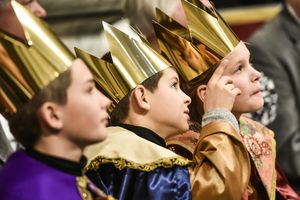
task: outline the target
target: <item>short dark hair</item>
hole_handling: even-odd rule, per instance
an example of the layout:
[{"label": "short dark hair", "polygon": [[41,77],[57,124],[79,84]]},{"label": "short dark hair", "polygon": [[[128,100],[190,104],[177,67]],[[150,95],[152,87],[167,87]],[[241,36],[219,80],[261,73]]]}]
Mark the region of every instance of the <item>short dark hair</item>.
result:
[{"label": "short dark hair", "polygon": [[30,102],[29,102],[20,109],[15,114],[10,117],[9,121],[9,125],[12,133],[18,142],[25,147],[31,147],[35,145],[39,138],[41,134],[41,128],[39,119],[37,113],[39,109],[44,103],[49,101],[54,102],[61,105],[65,105],[67,102],[67,90],[70,85],[72,80],[71,75],[71,70],[69,69],[62,74],[51,82],[37,94],[32,98]]},{"label": "short dark hair", "polygon": [[[129,111],[129,101],[132,91],[131,91],[122,99],[111,113],[111,116],[110,125],[115,126],[121,123],[127,118]],[[163,74],[163,71],[160,71],[144,81],[139,85],[142,85],[148,90],[152,92],[154,92],[156,88],[157,90],[158,83]]]},{"label": "short dark hair", "polygon": [[197,93],[197,89],[200,85],[207,84],[215,71],[218,65],[216,65],[210,68],[205,72],[194,80],[192,80],[192,83],[190,87],[186,86],[184,89],[187,95],[188,94],[190,96],[191,100],[191,104],[189,105],[190,115],[191,120],[195,122],[201,123],[203,115],[204,115],[204,109],[202,101],[198,98]]}]

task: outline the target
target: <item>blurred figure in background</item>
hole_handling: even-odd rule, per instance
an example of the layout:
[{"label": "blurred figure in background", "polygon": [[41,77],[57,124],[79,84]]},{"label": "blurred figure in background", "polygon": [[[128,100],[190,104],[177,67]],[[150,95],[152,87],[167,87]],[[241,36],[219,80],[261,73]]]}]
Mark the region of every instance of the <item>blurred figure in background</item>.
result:
[{"label": "blurred figure in background", "polygon": [[[2,166],[8,157],[17,147],[16,143],[12,135],[9,130],[8,124],[5,118],[0,114],[0,166]],[[9,4],[10,0],[0,0],[0,28],[5,31],[14,33],[18,35],[22,34],[22,31],[18,30],[18,26],[12,21],[12,16],[14,16],[13,10],[11,8]],[[17,76],[20,81],[25,82],[20,75],[18,69],[5,50],[0,43],[0,67],[3,67],[10,71],[14,72]],[[31,10],[36,16],[41,17],[45,17],[47,14],[45,10],[39,3],[37,0],[17,0],[17,1]],[[4,95],[0,87],[0,102],[3,101]]]},{"label": "blurred figure in background", "polygon": [[98,1],[90,0],[81,1],[77,0],[54,1],[46,0],[41,0],[42,5],[44,5],[49,14],[46,20],[50,23],[53,28],[60,36],[66,44],[72,51],[74,46],[76,46],[89,52],[97,56],[101,56],[108,51],[108,45],[106,42],[104,34],[99,32],[102,28],[101,21],[106,21],[128,34],[133,35],[133,32],[130,27],[138,27],[144,35],[150,38],[150,41],[153,41],[154,33],[151,22],[155,17],[155,7],[159,8],[180,22],[184,24],[185,18],[181,5],[180,0],[96,0]]},{"label": "blurred figure in background", "polygon": [[[276,111],[267,122],[269,127],[276,133],[275,137],[277,142],[277,158],[280,164],[288,178],[291,184],[298,193],[300,193],[300,106],[300,55],[300,0],[285,0],[282,11],[272,20],[266,24],[249,39],[249,49],[251,53],[253,65],[259,70],[263,72],[266,76],[273,80],[275,84],[275,91],[278,95],[278,102],[275,109]],[[275,107],[269,107],[269,110],[263,110],[262,112],[268,113]],[[256,116],[258,121],[267,120],[260,117],[262,116]]]}]

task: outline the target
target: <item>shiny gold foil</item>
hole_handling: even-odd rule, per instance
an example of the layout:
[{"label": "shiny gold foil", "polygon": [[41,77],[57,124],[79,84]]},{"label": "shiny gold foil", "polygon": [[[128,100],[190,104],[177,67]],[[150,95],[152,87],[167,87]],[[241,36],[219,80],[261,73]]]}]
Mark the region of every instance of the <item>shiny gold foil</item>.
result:
[{"label": "shiny gold foil", "polygon": [[42,20],[34,15],[25,7],[15,1],[11,1],[12,6],[26,37],[26,41],[21,41],[9,33],[0,32],[0,41],[1,43],[20,70],[26,81],[30,87],[31,91],[24,89],[24,86],[14,78],[14,74],[7,71],[1,70],[1,88],[3,85],[3,90],[9,99],[15,106],[15,111],[26,102],[31,99],[34,94],[38,92],[53,80],[70,67],[75,57],[71,53],[55,35]]},{"label": "shiny gold foil", "polygon": [[152,48],[146,43],[141,41],[137,41],[114,27],[104,22],[103,24],[107,40],[109,45],[113,63],[116,69],[122,78],[125,86],[129,91],[153,75],[171,66],[171,64],[162,56]]},{"label": "shiny gold foil", "polygon": [[157,22],[163,26],[164,27],[171,31],[171,32],[176,34],[180,36],[189,41],[191,41],[191,38],[189,30],[185,27],[183,26],[171,17],[169,16],[161,10],[157,8],[156,9],[156,18]]},{"label": "shiny gold foil", "polygon": [[75,51],[77,56],[83,60],[87,65],[92,73],[96,82],[100,88],[100,90],[104,92],[113,102],[112,106],[110,107],[114,108],[116,105],[130,90],[126,85],[127,85],[121,77],[120,75],[113,64],[106,61],[102,59],[100,59],[84,51],[75,47]]},{"label": "shiny gold foil", "polygon": [[193,43],[197,46],[201,46],[201,48],[207,48],[212,54],[221,59],[231,52],[235,46],[239,43],[239,39],[237,37],[230,28],[224,21],[219,14],[214,8],[208,8],[199,1],[195,1],[198,3],[196,5],[184,0],[182,0],[182,5],[184,9],[187,19],[188,27],[192,37]]},{"label": "shiny gold foil", "polygon": [[172,32],[157,22],[153,22],[153,24],[159,44],[162,51],[170,61],[176,68],[184,80],[188,82],[202,74],[204,72],[216,62],[215,60],[212,61],[208,58],[204,58],[205,54],[200,54],[204,52],[202,52],[197,48],[190,42]]}]

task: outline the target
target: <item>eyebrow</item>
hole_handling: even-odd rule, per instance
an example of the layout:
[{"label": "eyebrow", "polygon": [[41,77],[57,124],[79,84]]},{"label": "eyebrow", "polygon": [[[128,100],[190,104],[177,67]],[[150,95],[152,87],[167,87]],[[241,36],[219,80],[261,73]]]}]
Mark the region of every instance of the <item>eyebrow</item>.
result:
[{"label": "eyebrow", "polygon": [[95,84],[95,80],[92,78],[89,79],[85,81],[84,80],[84,84]]},{"label": "eyebrow", "polygon": [[172,80],[174,79],[178,81],[179,83],[179,77],[178,76],[174,76],[169,79]]},{"label": "eyebrow", "polygon": [[25,6],[28,5],[33,2],[33,0],[29,0],[27,1],[17,1],[20,3]]}]

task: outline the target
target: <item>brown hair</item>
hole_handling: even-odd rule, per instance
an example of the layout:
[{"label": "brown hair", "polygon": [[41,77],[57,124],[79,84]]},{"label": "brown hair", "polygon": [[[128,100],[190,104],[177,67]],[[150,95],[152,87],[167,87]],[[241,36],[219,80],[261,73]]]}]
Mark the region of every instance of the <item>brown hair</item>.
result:
[{"label": "brown hair", "polygon": [[[131,91],[121,100],[112,112],[111,114],[111,118],[110,125],[114,125],[113,126],[117,125],[121,123],[125,120],[128,115],[129,109],[129,99],[131,95],[132,91]],[[144,81],[140,85],[144,86],[146,89],[152,92],[154,92],[158,85],[158,83],[163,74],[163,71],[160,71]]]},{"label": "brown hair", "polygon": [[198,77],[197,77],[188,84],[189,85],[184,87],[185,92],[190,96],[191,100],[191,104],[189,105],[190,115],[191,120],[195,122],[201,123],[204,112],[203,102],[198,98],[197,93],[197,88],[201,85],[207,84],[212,76],[218,65],[215,65],[215,66],[208,69],[208,70]]},{"label": "brown hair", "polygon": [[49,84],[33,97],[32,100],[25,105],[14,114],[9,120],[10,129],[17,141],[21,143],[25,147],[32,147],[38,140],[41,134],[41,128],[39,120],[37,113],[39,109],[44,103],[49,101],[54,102],[61,105],[65,105],[67,102],[67,90],[71,83],[71,70],[69,69],[63,73],[57,78]]}]

